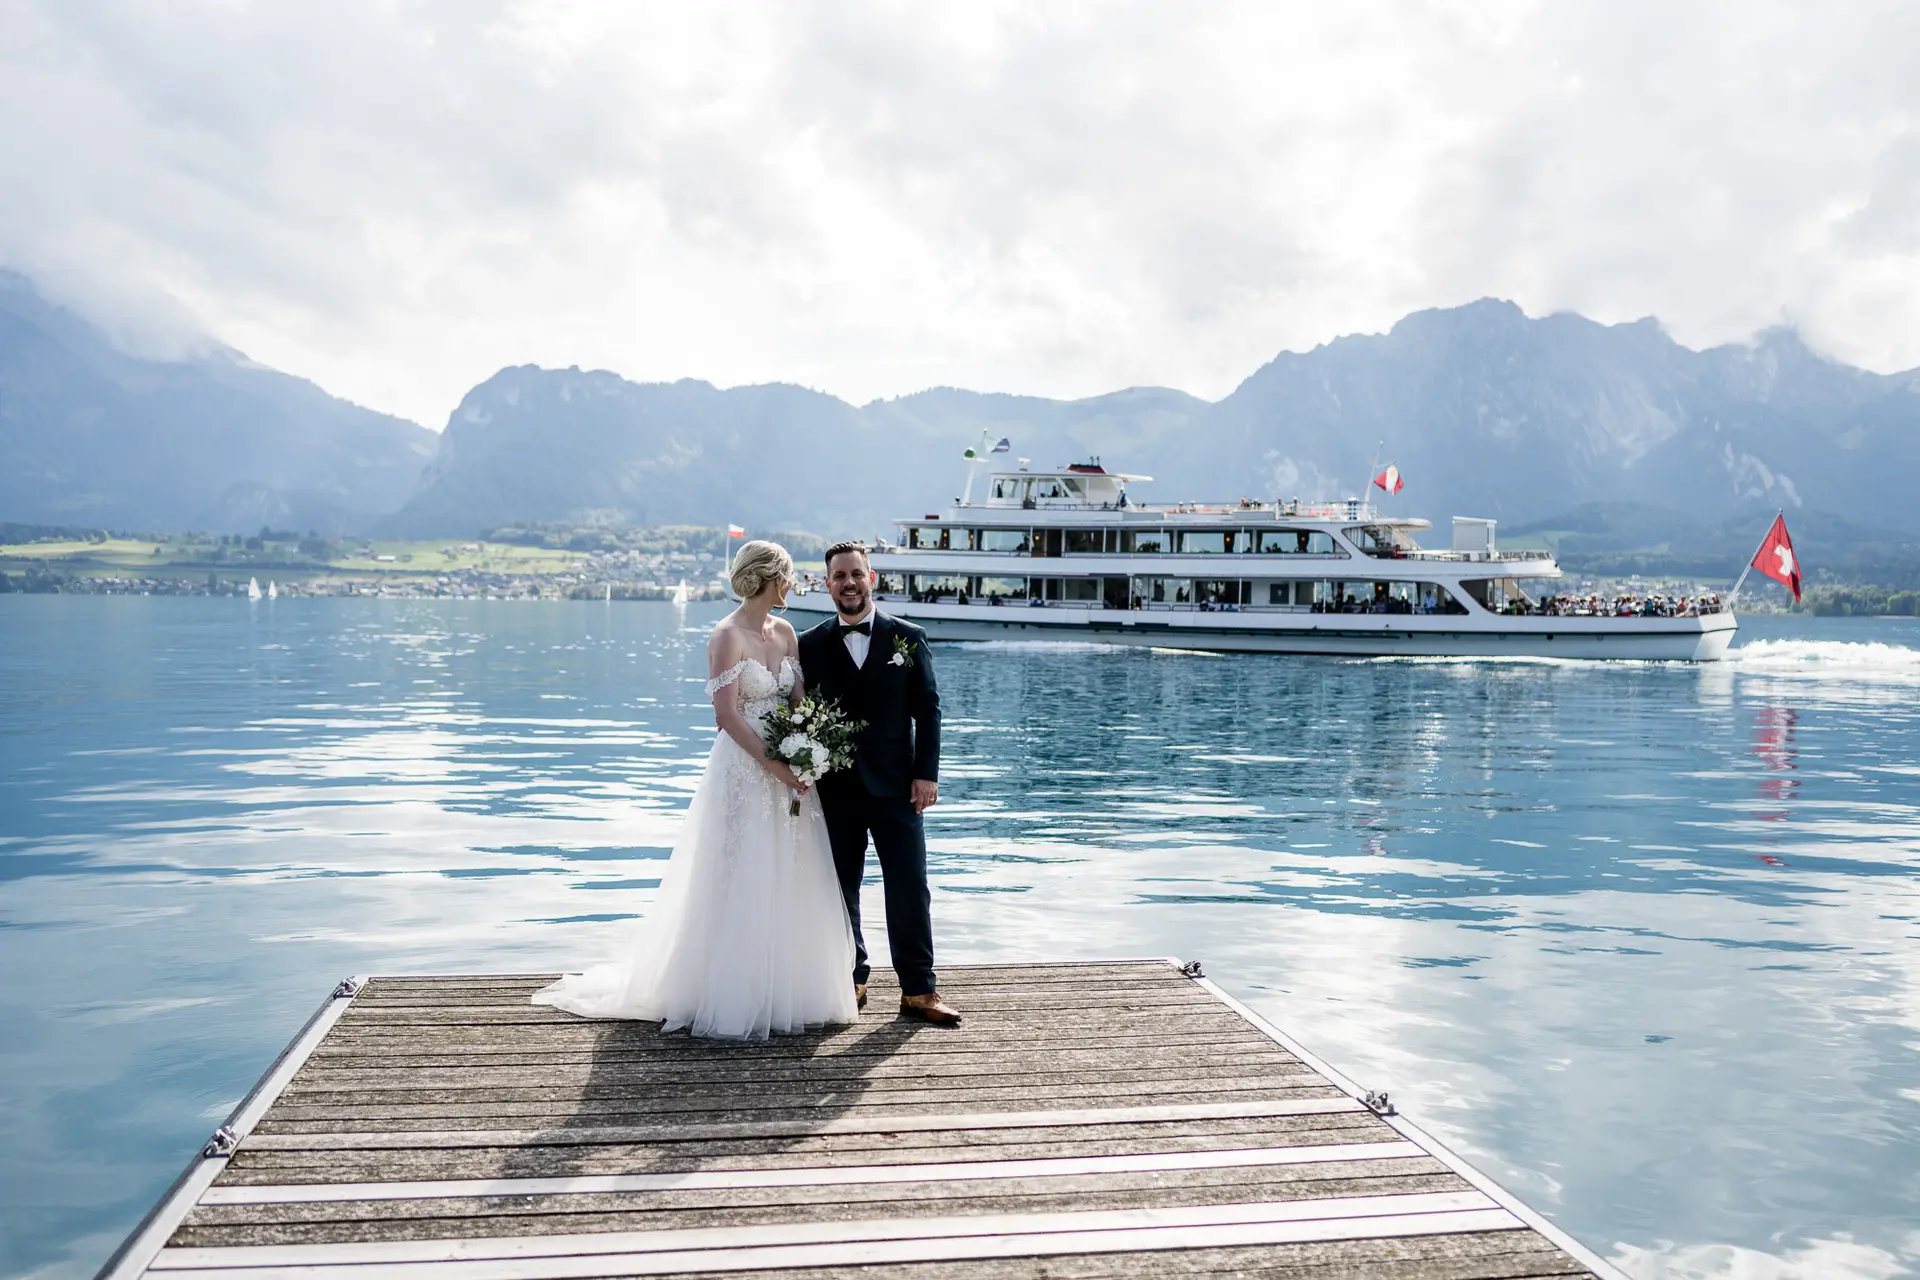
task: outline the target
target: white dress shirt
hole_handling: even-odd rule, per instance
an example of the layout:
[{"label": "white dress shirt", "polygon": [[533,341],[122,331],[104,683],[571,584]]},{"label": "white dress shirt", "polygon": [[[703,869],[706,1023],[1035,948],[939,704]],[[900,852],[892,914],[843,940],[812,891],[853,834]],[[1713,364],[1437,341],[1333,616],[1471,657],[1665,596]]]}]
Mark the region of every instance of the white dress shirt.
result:
[{"label": "white dress shirt", "polygon": [[[847,631],[841,637],[856,668],[863,668],[871,647],[871,635],[853,631]],[[876,610],[871,603],[865,613],[859,618],[849,620],[836,614],[837,621],[844,625],[854,625],[864,621],[871,624],[876,614]]]}]

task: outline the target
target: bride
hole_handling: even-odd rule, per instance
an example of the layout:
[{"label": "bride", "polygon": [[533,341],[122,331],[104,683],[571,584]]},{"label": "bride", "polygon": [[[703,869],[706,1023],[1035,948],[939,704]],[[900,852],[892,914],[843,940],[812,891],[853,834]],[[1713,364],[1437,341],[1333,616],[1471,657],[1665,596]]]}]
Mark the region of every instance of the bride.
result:
[{"label": "bride", "polygon": [[[698,1036],[754,1038],[855,1021],[854,940],[836,875],[818,796],[782,762],[766,759],[761,723],[782,699],[798,700],[802,693],[795,631],[785,620],[772,615],[796,580],[789,554],[775,542],[744,543],[734,559],[730,580],[743,603],[715,627],[708,645],[710,694],[719,731],[653,905],[622,961],[570,975],[532,995],[533,1001],[587,1017],[662,1021],[667,1032],[686,1027]],[[793,794],[803,797],[799,815],[790,815]]]}]

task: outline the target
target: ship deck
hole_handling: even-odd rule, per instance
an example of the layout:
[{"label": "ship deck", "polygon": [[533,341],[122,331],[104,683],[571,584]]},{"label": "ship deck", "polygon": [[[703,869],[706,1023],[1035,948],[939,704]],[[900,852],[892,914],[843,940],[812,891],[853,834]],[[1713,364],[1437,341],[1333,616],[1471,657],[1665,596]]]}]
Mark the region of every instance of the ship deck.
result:
[{"label": "ship deck", "polygon": [[552,974],[382,977],[344,982],[102,1274],[216,1280],[304,1276],[584,1277],[743,1274],[788,1277],[1006,1278],[1113,1275],[1455,1278],[1618,1275],[1609,1266],[1202,977],[1167,961],[946,967],[941,988],[967,1016],[963,1027],[943,1030],[897,1018],[890,976],[875,974],[870,1008],[856,1026],[750,1044],[660,1034],[653,1024],[585,1021],[527,1001]]}]

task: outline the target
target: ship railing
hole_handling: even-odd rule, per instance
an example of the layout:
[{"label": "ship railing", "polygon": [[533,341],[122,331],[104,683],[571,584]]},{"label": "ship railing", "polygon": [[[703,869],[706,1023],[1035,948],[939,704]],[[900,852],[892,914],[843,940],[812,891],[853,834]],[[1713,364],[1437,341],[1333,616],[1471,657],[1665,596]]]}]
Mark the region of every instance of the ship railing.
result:
[{"label": "ship railing", "polygon": [[[1372,602],[1307,605],[1300,604],[1172,602],[1137,599],[1125,608],[1116,608],[1102,600],[1031,599],[1016,597],[969,597],[963,601],[951,595],[917,599],[905,592],[876,592],[877,600],[935,604],[965,604],[1013,609],[1032,608],[1038,609],[1121,612],[1370,615],[1389,616],[1464,616],[1463,611],[1431,607],[1383,608]],[[1698,617],[1732,612],[1722,601],[1698,603],[1690,601],[1684,609],[1659,606],[1649,609],[1617,613],[1618,602],[1611,602],[1597,610],[1583,607],[1553,608],[1504,607],[1487,611],[1499,617],[1537,618],[1556,617],[1601,621],[1652,618]]]},{"label": "ship railing", "polygon": [[1491,563],[1529,561],[1548,561],[1553,559],[1553,552],[1541,549],[1515,549],[1487,551],[1373,549],[1367,553],[1375,558],[1400,559],[1460,563]]},{"label": "ship railing", "polygon": [[[1267,515],[1292,519],[1372,521],[1377,513],[1369,503],[1358,501],[1322,502],[1264,502],[1242,501],[1192,502],[1166,504],[1117,501],[1094,502],[1083,498],[1028,499],[1019,502],[987,500],[958,504],[961,510],[1078,510],[1115,511],[1154,516],[1202,515],[1207,516],[1238,516]],[[920,522],[911,520],[896,520],[902,525]]]},{"label": "ship railing", "polygon": [[1536,618],[1576,618],[1602,621],[1650,618],[1673,618],[1698,617],[1732,612],[1731,607],[1719,600],[1699,601],[1688,600],[1684,606],[1673,600],[1628,600],[1606,599],[1594,607],[1582,603],[1546,601],[1535,602],[1530,606],[1504,606],[1490,611],[1497,616]]},{"label": "ship railing", "polygon": [[[1288,563],[1349,558],[1344,552],[1316,553],[1274,552],[1146,552],[1140,551],[1094,552],[1075,551],[1052,556],[1035,555],[1031,550],[970,550],[966,548],[910,547],[897,544],[881,544],[874,547],[874,553],[888,555],[929,553],[995,557],[1013,560],[1056,561],[1064,559],[1153,556],[1172,557],[1205,555],[1216,556],[1223,562],[1251,559],[1273,559]],[[1456,563],[1545,562],[1554,559],[1552,551],[1537,549],[1502,550],[1491,552],[1366,548],[1363,553],[1374,559]]]}]

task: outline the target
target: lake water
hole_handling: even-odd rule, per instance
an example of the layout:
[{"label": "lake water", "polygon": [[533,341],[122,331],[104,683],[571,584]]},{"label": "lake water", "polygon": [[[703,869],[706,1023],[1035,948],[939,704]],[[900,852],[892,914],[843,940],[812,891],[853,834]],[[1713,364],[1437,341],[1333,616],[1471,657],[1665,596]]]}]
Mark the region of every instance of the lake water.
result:
[{"label": "lake water", "polygon": [[[1707,666],[1225,657],[1007,644],[936,649],[948,723],[942,804],[929,823],[941,959],[1197,956],[1220,982],[1635,1275],[1891,1277],[1920,1269],[1920,891],[1920,627],[1907,620],[1749,619],[1733,661]],[[0,597],[0,1274],[88,1274],[112,1249],[341,975],[357,972],[554,968],[607,956],[644,911],[712,730],[701,686],[708,607],[459,601],[219,600]]]}]

